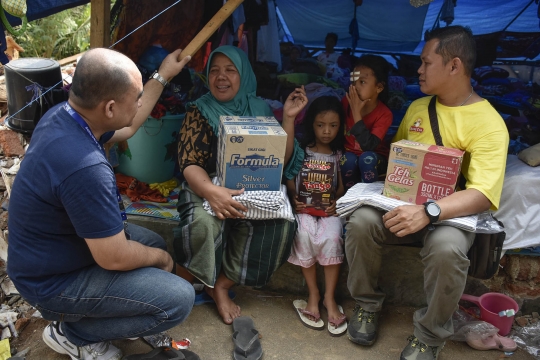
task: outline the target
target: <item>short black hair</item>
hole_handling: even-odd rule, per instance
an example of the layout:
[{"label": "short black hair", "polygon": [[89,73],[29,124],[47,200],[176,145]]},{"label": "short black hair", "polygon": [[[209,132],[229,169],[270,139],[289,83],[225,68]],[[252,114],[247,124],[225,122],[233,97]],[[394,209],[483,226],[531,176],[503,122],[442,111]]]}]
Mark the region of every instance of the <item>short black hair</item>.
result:
[{"label": "short black hair", "polygon": [[388,86],[389,78],[389,74],[391,66],[386,59],[381,56],[370,54],[365,54],[360,57],[356,62],[353,70],[359,66],[363,66],[368,68],[372,70],[377,81],[383,85],[383,89],[378,97],[382,102],[386,104],[389,97],[389,91]]},{"label": "short black hair", "polygon": [[340,122],[338,132],[335,139],[330,144],[331,150],[335,153],[339,150],[343,152],[344,150],[345,139],[344,135],[345,113],[340,100],[334,96],[321,96],[312,101],[306,113],[303,122],[304,130],[304,134],[301,145],[302,148],[314,146],[316,142],[313,126],[315,119],[318,115],[329,111],[337,113]]},{"label": "short black hair", "polygon": [[78,61],[70,90],[70,99],[77,105],[86,109],[95,109],[102,101],[117,100],[122,98],[132,85],[132,79],[125,66],[127,58],[123,55],[112,50],[106,52],[101,49],[87,51]]},{"label": "short black hair", "polygon": [[463,62],[465,71],[468,76],[471,76],[476,62],[476,43],[470,28],[457,25],[451,26],[426,31],[425,36],[425,41],[427,42],[434,39],[440,40],[435,52],[442,56],[444,65],[456,57],[457,57]]},{"label": "short black hair", "polygon": [[338,35],[336,33],[330,32],[328,33],[327,34],[325,40],[331,38],[333,38],[335,43],[337,44],[338,40]]}]

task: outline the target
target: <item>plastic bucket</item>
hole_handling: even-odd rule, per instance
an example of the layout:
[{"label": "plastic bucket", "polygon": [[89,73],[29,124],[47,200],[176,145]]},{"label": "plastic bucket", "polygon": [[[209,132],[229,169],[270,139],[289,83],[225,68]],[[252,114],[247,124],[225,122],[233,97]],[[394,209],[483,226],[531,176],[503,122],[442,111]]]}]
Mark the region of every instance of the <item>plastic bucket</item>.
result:
[{"label": "plastic bucket", "polygon": [[[8,111],[10,115],[5,123],[7,127],[15,131],[27,134],[32,133],[36,125],[43,115],[52,105],[52,92],[49,92],[43,96],[40,95],[45,92],[51,87],[55,86],[60,89],[62,85],[62,78],[61,69],[59,63],[51,59],[37,58],[24,58],[12,61],[5,65],[5,78],[8,103]],[[39,98],[39,100],[33,101],[31,105],[27,106],[34,98]]]},{"label": "plastic bucket", "polygon": [[160,183],[171,179],[173,176],[175,164],[177,160],[177,135],[180,129],[185,113],[178,115],[168,115],[164,116],[160,119],[149,117],[132,137],[127,141],[130,148],[119,153],[119,166],[116,168],[117,172],[134,177],[140,181],[147,183]]},{"label": "plastic bucket", "polygon": [[499,312],[506,310],[513,309],[516,314],[519,309],[518,304],[511,298],[503,294],[490,292],[477,297],[470,295],[462,295],[461,300],[469,301],[479,306],[480,310],[480,319],[489,323],[490,323],[499,329],[499,334],[502,336],[506,336],[510,331],[514,320],[514,316],[506,317],[508,316],[499,316]]}]

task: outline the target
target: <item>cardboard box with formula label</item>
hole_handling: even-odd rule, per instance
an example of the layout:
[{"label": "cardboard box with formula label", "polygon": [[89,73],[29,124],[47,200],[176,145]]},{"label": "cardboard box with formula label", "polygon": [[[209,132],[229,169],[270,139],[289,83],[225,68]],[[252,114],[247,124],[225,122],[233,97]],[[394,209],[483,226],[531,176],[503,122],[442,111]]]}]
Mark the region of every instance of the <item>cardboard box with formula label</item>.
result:
[{"label": "cardboard box with formula label", "polygon": [[464,151],[435,145],[430,145],[404,140],[391,144],[388,167],[383,194],[389,197],[415,204],[422,204],[429,200],[437,200],[452,194],[455,190],[460,174]]},{"label": "cardboard box with formula label", "polygon": [[274,117],[232,116],[221,116],[218,143],[217,176],[222,186],[231,189],[239,189],[243,188],[247,191],[263,190],[272,191],[279,191],[280,187],[287,140],[287,135],[279,123]]}]

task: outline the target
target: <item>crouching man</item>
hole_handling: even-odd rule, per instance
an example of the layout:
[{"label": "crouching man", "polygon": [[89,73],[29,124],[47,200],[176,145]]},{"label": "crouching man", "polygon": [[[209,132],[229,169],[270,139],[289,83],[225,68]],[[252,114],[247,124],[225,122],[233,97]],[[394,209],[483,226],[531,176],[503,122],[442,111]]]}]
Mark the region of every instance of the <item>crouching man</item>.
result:
[{"label": "crouching man", "polygon": [[103,143],[122,141],[132,136],[147,118],[160,95],[166,82],[180,72],[191,57],[178,61],[179,49],[163,60],[157,75],[143,87],[141,75],[134,63],[124,55],[108,49],[93,49],[84,54],[77,66],[68,100],[47,112],[37,125],[11,192],[9,218],[8,274],[21,295],[41,312],[44,318],[53,322],[44,329],[43,341],[58,353],[69,355],[73,359],[116,360],[122,357],[121,351],[110,344],[110,340],[145,336],[162,332],[184,321],[190,312],[194,302],[194,291],[190,284],[171,272],[176,265],[167,251],[164,239],[152,231],[127,223],[114,175],[103,150]]}]

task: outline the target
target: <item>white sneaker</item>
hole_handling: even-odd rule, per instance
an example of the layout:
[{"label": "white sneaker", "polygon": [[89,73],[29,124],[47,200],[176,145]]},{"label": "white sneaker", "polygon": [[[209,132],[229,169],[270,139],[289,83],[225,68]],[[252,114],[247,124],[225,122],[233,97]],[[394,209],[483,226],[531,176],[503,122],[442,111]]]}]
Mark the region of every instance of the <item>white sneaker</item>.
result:
[{"label": "white sneaker", "polygon": [[42,337],[44,342],[55,351],[61,354],[65,354],[70,356],[72,360],[120,360],[122,356],[121,351],[109,342],[103,342],[87,345],[82,347],[78,347],[69,341],[60,330],[59,323],[55,321],[51,323],[44,329]]}]

